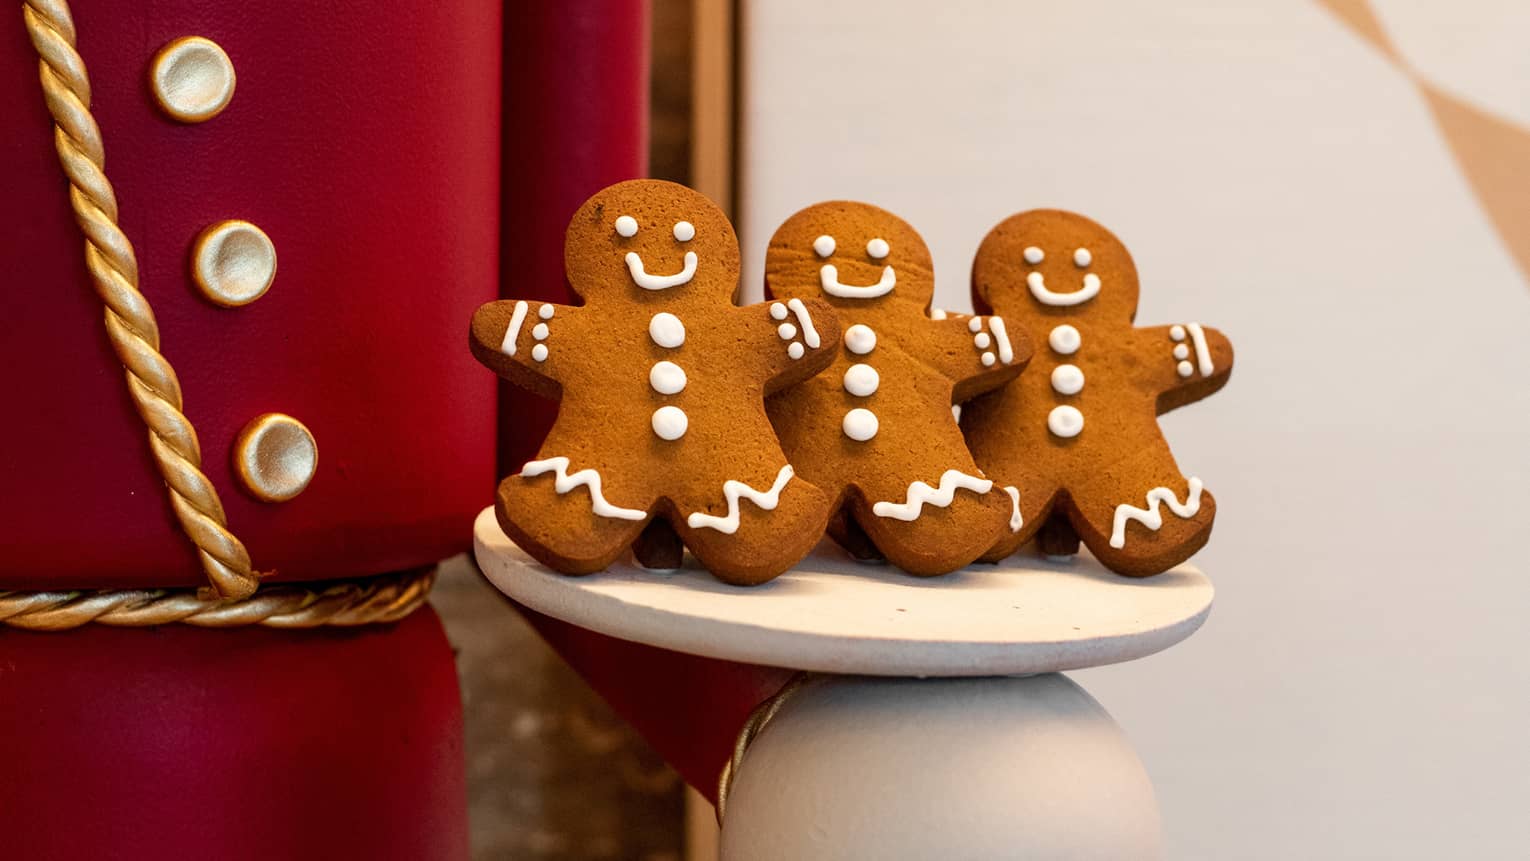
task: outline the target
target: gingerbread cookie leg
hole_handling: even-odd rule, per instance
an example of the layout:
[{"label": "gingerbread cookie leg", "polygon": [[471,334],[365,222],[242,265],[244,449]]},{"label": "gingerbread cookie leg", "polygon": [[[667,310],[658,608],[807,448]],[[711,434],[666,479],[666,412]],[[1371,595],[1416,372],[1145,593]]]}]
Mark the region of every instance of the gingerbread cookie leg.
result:
[{"label": "gingerbread cookie leg", "polygon": [[529,462],[520,473],[504,480],[499,487],[498,520],[508,536],[540,562],[567,574],[584,574],[602,570],[618,559],[640,535],[650,518],[651,502],[644,502],[641,508],[616,504],[608,497],[614,492],[602,475],[593,468],[579,469],[563,456]]},{"label": "gingerbread cookie leg", "polygon": [[1108,568],[1128,576],[1151,576],[1179,564],[1199,550],[1209,538],[1215,513],[1215,501],[1198,476],[1182,476],[1162,438],[1145,445],[1133,457],[1133,482],[1140,488],[1122,499],[1120,477],[1101,477],[1073,490],[1068,504],[1070,518],[1081,540]]},{"label": "gingerbread cookie leg", "polygon": [[903,486],[881,477],[863,485],[850,504],[853,516],[877,548],[896,566],[921,577],[947,573],[970,563],[990,549],[1012,522],[1013,500],[998,484],[977,475],[975,470],[948,469]]},{"label": "gingerbread cookie leg", "polygon": [[1010,481],[995,475],[995,487],[1009,499],[1011,505],[1010,518],[996,544],[981,556],[982,561],[995,562],[1011,555],[1032,539],[1054,514],[1059,488],[1055,482],[1035,475],[1023,475]]},{"label": "gingerbread cookie leg", "polygon": [[792,466],[784,464],[774,471],[756,470],[743,472],[739,478],[717,478],[715,493],[700,499],[674,501],[681,515],[674,524],[683,541],[700,562],[718,578],[736,585],[758,585],[780,574],[805,557],[823,536],[833,501],[820,489],[796,477]]}]

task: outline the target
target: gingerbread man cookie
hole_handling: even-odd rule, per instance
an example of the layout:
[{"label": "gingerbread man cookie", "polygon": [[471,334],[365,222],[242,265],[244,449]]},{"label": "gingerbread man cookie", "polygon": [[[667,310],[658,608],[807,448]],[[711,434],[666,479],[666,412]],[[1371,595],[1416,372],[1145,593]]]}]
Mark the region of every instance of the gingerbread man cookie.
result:
[{"label": "gingerbread man cookie", "polygon": [[766,295],[789,303],[824,299],[834,307],[845,327],[842,347],[829,371],[769,399],[766,407],[784,447],[803,476],[837,497],[840,505],[829,534],[858,556],[882,555],[906,571],[921,575],[943,574],[971,562],[1019,524],[1013,491],[997,485],[975,465],[953,414],[953,406],[1015,378],[1030,355],[1030,341],[996,316],[931,315],[933,276],[929,252],[920,236],[903,220],[877,207],[855,202],[827,202],[804,209],[785,221],[771,240],[766,259]]},{"label": "gingerbread man cookie", "polygon": [[1003,314],[1013,328],[1027,332],[1038,345],[1036,358],[1023,376],[1005,389],[972,401],[964,411],[963,426],[976,460],[994,479],[1018,486],[1023,527],[1004,536],[987,558],[1003,558],[1035,535],[1047,555],[1075,553],[1080,539],[1101,562],[1121,575],[1146,576],[1159,573],[1186,559],[1208,541],[1216,505],[1198,477],[1183,477],[1157,424],[1158,415],[1213,394],[1227,382],[1234,362],[1231,343],[1216,330],[1193,323],[1134,329],[1139,287],[1134,263],[1121,241],[1095,222],[1068,212],[1036,209],[1001,221],[982,241],[972,269],[974,307]]},{"label": "gingerbread man cookie", "polygon": [[586,303],[575,307],[527,301],[499,301],[480,307],[471,324],[471,346],[476,357],[505,378],[560,402],[557,418],[536,458],[499,486],[497,517],[508,535],[542,563],[568,574],[592,573],[617,560],[655,518],[666,522],[703,565],[725,582],[755,585],[783,572],[807,554],[823,534],[833,500],[794,472],[772,430],[764,408],[765,396],[812,376],[832,362],[838,343],[838,325],[827,303],[801,300],[775,305],[737,306],[739,250],[731,223],[711,201],[684,186],[653,180],[618,183],[595,194],[573,216],[566,235],[565,264],[569,285]]}]

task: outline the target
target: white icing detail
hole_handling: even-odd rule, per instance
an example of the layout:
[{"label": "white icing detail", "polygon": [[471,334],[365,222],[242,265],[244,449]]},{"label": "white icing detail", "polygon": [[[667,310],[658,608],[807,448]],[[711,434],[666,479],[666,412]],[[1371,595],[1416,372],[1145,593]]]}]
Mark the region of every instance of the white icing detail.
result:
[{"label": "white icing detail", "polygon": [[962,407],[959,403],[951,407],[951,412],[954,420],[959,423],[961,417]]},{"label": "white icing detail", "polygon": [[1009,521],[1009,526],[1012,532],[1018,532],[1023,525],[1023,519],[1020,508],[1019,489],[1014,486],[1006,486],[1002,488],[1010,497],[1012,501],[1012,515]]},{"label": "white icing detail", "polygon": [[1099,292],[1101,288],[1100,278],[1092,273],[1084,275],[1082,289],[1069,293],[1060,293],[1052,291],[1045,286],[1044,276],[1039,271],[1033,271],[1027,275],[1027,283],[1034,298],[1045,305],[1056,307],[1069,307],[1079,305],[1092,300]]},{"label": "white icing detail", "polygon": [[532,332],[534,339],[540,341],[545,340],[549,334],[549,329],[546,323],[539,323],[533,328]]},{"label": "white icing detail", "polygon": [[1113,529],[1109,544],[1119,550],[1125,546],[1125,533],[1128,520],[1136,520],[1152,531],[1158,531],[1164,523],[1159,504],[1166,504],[1173,514],[1183,519],[1193,517],[1198,513],[1203,484],[1199,478],[1191,476],[1188,480],[1188,493],[1185,503],[1180,503],[1174,492],[1166,487],[1155,487],[1146,494],[1147,508],[1138,508],[1124,503],[1117,506],[1114,514]]},{"label": "white icing detail", "polygon": [[622,508],[609,503],[603,496],[601,478],[596,470],[586,468],[570,475],[567,470],[570,463],[569,458],[560,456],[526,463],[520,473],[522,477],[533,477],[552,471],[556,473],[554,488],[559,495],[567,493],[580,486],[588,486],[592,502],[592,511],[599,516],[629,520],[641,520],[647,518],[647,512],[641,510]]},{"label": "white icing detail", "polygon": [[651,367],[649,377],[651,386],[656,392],[666,395],[672,395],[683,391],[687,384],[687,377],[683,369],[678,365],[669,361],[661,361],[656,363]]},{"label": "white icing detail", "polygon": [[793,342],[788,347],[787,352],[789,357],[794,360],[799,359],[804,355],[805,349],[802,343],[798,342]]},{"label": "white icing detail", "polygon": [[991,344],[991,336],[987,333],[981,332],[974,336],[974,345],[979,349],[987,349]]},{"label": "white icing detail", "polygon": [[1187,323],[1187,328],[1194,346],[1201,375],[1211,375],[1215,369],[1206,340],[1203,328],[1197,323]]},{"label": "white icing detail", "polygon": [[685,329],[683,323],[674,314],[667,312],[661,312],[654,315],[649,324],[649,333],[651,338],[657,345],[667,348],[677,348],[685,342]]},{"label": "white icing detail", "polygon": [[954,469],[948,469],[942,475],[937,488],[921,481],[915,481],[908,487],[906,503],[877,502],[873,506],[873,512],[876,516],[904,521],[916,520],[926,504],[944,508],[952,504],[957,489],[966,489],[982,495],[990,491],[993,484],[991,480],[971,476]]},{"label": "white icing detail", "polygon": [[728,504],[728,515],[721,517],[700,512],[693,512],[687,518],[687,525],[693,529],[710,528],[726,534],[734,534],[740,526],[740,498],[747,498],[764,511],[773,511],[778,505],[781,492],[794,475],[794,468],[789,463],[781,468],[771,488],[764,492],[758,491],[741,481],[729,480],[724,482],[723,494]]},{"label": "white icing detail", "polygon": [[638,224],[634,217],[624,215],[617,218],[615,224],[615,229],[617,234],[625,238],[630,238],[635,235],[638,230]]},{"label": "white icing detail", "polygon": [[662,439],[669,441],[676,440],[684,436],[688,429],[688,416],[679,408],[671,405],[661,407],[654,412],[651,419],[651,423],[654,433]]},{"label": "white icing detail", "polygon": [[635,252],[628,252],[625,258],[632,279],[638,286],[648,290],[660,290],[682,285],[692,280],[696,271],[698,259],[694,252],[685,253],[683,268],[680,272],[662,276],[649,274],[645,271],[641,256]]},{"label": "white icing detail", "polygon": [[853,440],[860,442],[864,442],[874,438],[879,428],[878,418],[871,411],[863,408],[855,408],[846,413],[842,421],[842,428],[845,435]]},{"label": "white icing detail", "polygon": [[1070,438],[1075,437],[1082,431],[1084,424],[1083,414],[1076,408],[1070,405],[1056,406],[1049,414],[1047,420],[1049,432],[1061,438]]},{"label": "white icing detail", "polygon": [[1170,327],[1169,332],[1171,339],[1177,342],[1185,340],[1186,334],[1184,327],[1176,324]]},{"label": "white icing detail", "polygon": [[779,325],[777,329],[778,336],[783,340],[790,340],[796,337],[797,329],[793,324],[787,322]]},{"label": "white icing detail", "polygon": [[804,303],[799,299],[793,298],[788,300],[788,307],[796,317],[801,327],[804,340],[808,346],[815,349],[820,346],[821,340],[815,328],[811,317]]},{"label": "white icing detail", "polygon": [[1086,248],[1081,247],[1075,250],[1073,257],[1075,265],[1081,268],[1088,267],[1092,262],[1092,253]]},{"label": "white icing detail", "polygon": [[552,319],[555,313],[555,307],[551,304],[545,303],[540,306],[538,312],[538,316],[543,320],[548,320]]},{"label": "white icing detail", "polygon": [[826,258],[830,256],[834,253],[836,247],[836,243],[833,237],[828,235],[821,235],[814,240],[813,245],[814,250],[817,255],[822,258]]},{"label": "white icing detail", "polygon": [[542,362],[546,360],[549,354],[548,348],[545,344],[539,343],[533,346],[531,353],[533,359],[538,362]]},{"label": "white icing detail", "polygon": [[843,378],[843,388],[849,393],[858,397],[867,397],[875,393],[878,389],[880,380],[878,372],[872,367],[866,364],[858,363],[849,367],[845,372]]},{"label": "white icing detail", "polygon": [[1083,372],[1076,366],[1071,364],[1060,364],[1052,371],[1050,379],[1051,385],[1054,391],[1062,395],[1075,395],[1084,388],[1085,378]]},{"label": "white icing detail", "polygon": [[694,227],[689,221],[680,221],[675,224],[672,231],[676,240],[683,242],[687,242],[694,238],[696,232]]},{"label": "white icing detail", "polygon": [[501,344],[501,351],[507,355],[514,356],[517,350],[516,342],[527,313],[527,303],[523,301],[517,301],[512,312],[512,317]]},{"label": "white icing detail", "polygon": [[1187,360],[1178,362],[1176,369],[1179,376],[1183,378],[1189,378],[1194,372],[1194,366]]},{"label": "white icing detail", "polygon": [[980,357],[981,362],[986,368],[994,365],[996,361],[996,357],[994,353],[990,351],[984,351]]},{"label": "white icing detail", "polygon": [[982,327],[982,322],[980,317],[974,317],[969,320],[968,325],[969,332],[976,333],[980,331]]},{"label": "white icing detail", "polygon": [[1052,350],[1062,355],[1071,355],[1077,351],[1081,344],[1081,335],[1075,327],[1069,324],[1063,324],[1054,328],[1049,335],[1048,341]]},{"label": "white icing detail", "polygon": [[937,307],[932,307],[930,311],[930,318],[933,320],[943,320],[947,319],[948,315],[945,309]]},{"label": "white icing detail", "polygon": [[847,329],[844,336],[845,347],[851,352],[858,355],[867,355],[875,348],[877,338],[875,332],[869,327],[863,324],[854,324]]},{"label": "white icing detail", "polygon": [[785,320],[789,313],[785,305],[779,302],[774,302],[769,309],[769,313],[772,318],[778,321]]},{"label": "white icing detail", "polygon": [[883,239],[879,237],[870,240],[867,245],[867,254],[874,259],[884,259],[890,252],[890,245]]},{"label": "white icing detail", "polygon": [[989,328],[997,342],[999,359],[1006,364],[1013,363],[1014,355],[1012,345],[1007,335],[1007,329],[1002,317],[992,316],[989,320]]},{"label": "white icing detail", "polygon": [[1173,350],[1173,357],[1177,360],[1183,360],[1188,358],[1189,354],[1189,348],[1187,344],[1180,343],[1175,346]]},{"label": "white icing detail", "polygon": [[1031,246],[1024,249],[1023,256],[1026,262],[1032,265],[1040,264],[1046,258],[1043,250],[1038,247]]},{"label": "white icing detail", "polygon": [[832,264],[826,264],[821,267],[821,284],[824,291],[830,295],[841,298],[876,298],[887,294],[895,288],[896,276],[892,266],[884,266],[880,279],[877,283],[869,285],[845,285],[838,281],[837,267]]}]

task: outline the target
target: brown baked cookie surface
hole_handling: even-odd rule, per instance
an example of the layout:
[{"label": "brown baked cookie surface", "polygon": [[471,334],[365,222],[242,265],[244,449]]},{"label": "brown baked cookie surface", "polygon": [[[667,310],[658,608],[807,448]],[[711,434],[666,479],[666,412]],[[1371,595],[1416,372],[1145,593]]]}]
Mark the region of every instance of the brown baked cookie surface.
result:
[{"label": "brown baked cookie surface", "polygon": [[505,378],[560,402],[557,418],[536,458],[500,484],[497,509],[500,524],[515,542],[548,567],[573,575],[601,570],[619,558],[655,518],[665,520],[700,562],[722,581],[757,584],[784,572],[809,552],[823,534],[833,504],[830,496],[793,471],[763,409],[766,395],[809,378],[834,360],[839,326],[826,302],[791,302],[784,317],[771,305],[737,306],[739,249],[731,223],[711,201],[686,187],[653,179],[615,184],[596,193],[573,215],[565,238],[565,269],[570,286],[585,302],[579,306],[504,300],[481,306],[472,320],[470,344],[476,358]]},{"label": "brown baked cookie surface", "polygon": [[1014,379],[1030,356],[1030,341],[999,318],[930,314],[934,272],[927,247],[911,226],[893,214],[868,204],[840,201],[817,204],[795,214],[774,233],[766,256],[766,293],[780,302],[824,301],[833,306],[845,331],[831,368],[807,382],[769,398],[766,409],[787,453],[802,475],[834,496],[842,507],[831,524],[830,535],[860,557],[879,555],[918,576],[946,573],[975,560],[1020,521],[1011,492],[992,481],[975,464],[953,414],[953,406]]},{"label": "brown baked cookie surface", "polygon": [[1036,210],[1011,216],[992,229],[980,246],[971,272],[974,307],[999,313],[1038,346],[1028,371],[1012,384],[966,405],[962,425],[977,462],[996,480],[1019,487],[1022,527],[1004,535],[986,558],[1003,558],[1035,535],[1045,554],[1073,554],[1080,539],[1104,565],[1123,575],[1146,576],[1162,572],[1192,555],[1208,540],[1217,506],[1198,477],[1183,477],[1157,424],[1158,415],[1213,394],[1228,381],[1233,365],[1233,346],[1219,331],[1193,323],[1134,329],[1139,287],[1135,265],[1123,244],[1105,228],[1082,216],[1055,210]]}]

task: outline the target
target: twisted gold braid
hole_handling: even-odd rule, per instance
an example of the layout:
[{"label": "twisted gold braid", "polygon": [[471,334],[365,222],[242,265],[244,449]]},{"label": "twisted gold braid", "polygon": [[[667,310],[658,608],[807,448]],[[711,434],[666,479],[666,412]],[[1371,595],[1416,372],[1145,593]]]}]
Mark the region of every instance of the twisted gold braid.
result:
[{"label": "twisted gold braid", "polygon": [[198,596],[195,590],[123,590],[36,592],[0,592],[0,624],[28,630],[59,631],[93,623],[123,627],[138,627],[181,623],[203,627],[237,627],[257,624],[277,628],[308,628],[326,625],[349,626],[397,621],[424,604],[437,573],[433,567],[354,582],[304,585],[271,585],[249,598],[238,600],[209,600]]},{"label": "twisted gold braid", "polygon": [[722,823],[728,798],[734,778],[749,747],[786,703],[816,676],[806,672],[798,672],[774,696],[759,704],[749,715],[736,738],[734,748],[729,760],[724,765],[720,774],[715,811],[718,824]]},{"label": "twisted gold braid", "polygon": [[118,210],[113,188],[105,175],[102,135],[90,111],[91,94],[84,61],[75,49],[76,33],[66,0],[24,0],[23,12],[29,36],[39,56],[40,79],[47,106],[55,122],[55,143],[59,160],[70,183],[70,200],[79,226],[85,236],[85,260],[97,293],[105,304],[105,324],[112,345],[125,368],[128,389],[149,432],[150,447],[169,492],[172,507],[183,528],[196,547],[214,593],[221,598],[247,598],[260,582],[243,544],[226,529],[226,517],[214,487],[201,470],[201,453],[193,426],[182,412],[182,397],[175,371],[159,350],[159,334],[151,307],[138,288],[138,270],[132,245],[117,224]]}]

